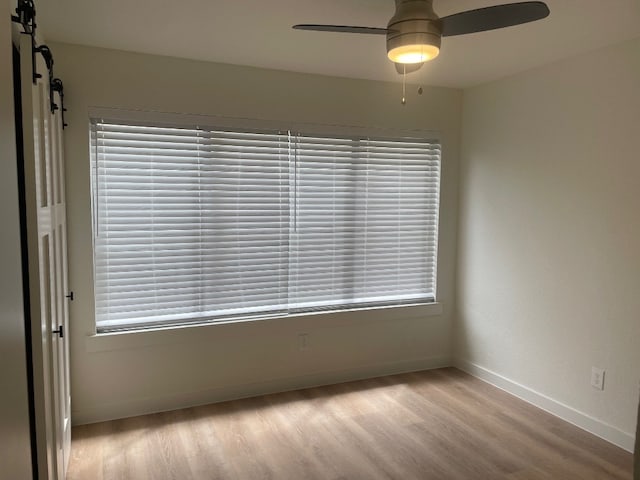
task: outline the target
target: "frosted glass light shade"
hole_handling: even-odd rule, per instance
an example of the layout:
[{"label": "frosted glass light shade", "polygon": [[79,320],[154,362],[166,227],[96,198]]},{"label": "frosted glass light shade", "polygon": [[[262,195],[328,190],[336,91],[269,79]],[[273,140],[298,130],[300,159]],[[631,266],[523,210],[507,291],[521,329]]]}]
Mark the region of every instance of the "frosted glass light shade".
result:
[{"label": "frosted glass light shade", "polygon": [[432,60],[438,56],[440,48],[436,46],[425,44],[411,44],[409,45],[404,45],[393,48],[388,51],[388,57],[392,62],[407,64],[421,63]]}]

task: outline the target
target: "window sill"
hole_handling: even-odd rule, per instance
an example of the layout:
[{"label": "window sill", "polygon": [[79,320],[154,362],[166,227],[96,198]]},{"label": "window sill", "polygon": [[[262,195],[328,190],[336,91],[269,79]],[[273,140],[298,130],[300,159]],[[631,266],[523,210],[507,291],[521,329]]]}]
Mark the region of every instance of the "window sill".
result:
[{"label": "window sill", "polygon": [[245,335],[272,335],[276,334],[291,335],[292,331],[303,333],[309,330],[359,324],[364,325],[375,323],[391,322],[402,319],[419,319],[425,317],[442,315],[443,311],[442,303],[436,302],[428,304],[422,304],[356,309],[343,311],[308,313],[259,319],[246,319],[212,323],[207,323],[95,334],[85,337],[85,351],[92,353],[186,343],[205,342],[213,338],[217,340]]}]

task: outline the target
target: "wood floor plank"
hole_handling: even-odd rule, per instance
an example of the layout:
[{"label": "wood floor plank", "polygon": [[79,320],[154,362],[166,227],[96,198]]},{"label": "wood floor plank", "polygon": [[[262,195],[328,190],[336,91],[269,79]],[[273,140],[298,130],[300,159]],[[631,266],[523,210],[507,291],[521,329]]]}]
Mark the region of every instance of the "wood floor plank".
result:
[{"label": "wood floor plank", "polygon": [[[584,435],[583,431],[541,410],[535,408],[504,392],[476,379],[466,379],[457,385],[462,389],[461,394],[454,397],[458,400],[473,397],[503,406],[493,417],[495,424],[503,423],[520,434],[524,434],[536,445],[546,444],[563,465],[571,466],[572,473],[565,473],[566,478],[592,478],[596,479],[607,478],[628,478],[628,472],[631,468],[631,456],[626,452],[592,435]],[[485,393],[481,398],[476,390],[469,386],[475,382]],[[441,375],[443,372],[433,372]]]},{"label": "wood floor plank", "polygon": [[280,479],[329,480],[363,479],[370,480],[418,479],[437,480],[630,480],[632,476],[632,455],[509,394],[453,368],[445,368],[314,388],[101,423],[74,427],[68,480],[223,480]]}]

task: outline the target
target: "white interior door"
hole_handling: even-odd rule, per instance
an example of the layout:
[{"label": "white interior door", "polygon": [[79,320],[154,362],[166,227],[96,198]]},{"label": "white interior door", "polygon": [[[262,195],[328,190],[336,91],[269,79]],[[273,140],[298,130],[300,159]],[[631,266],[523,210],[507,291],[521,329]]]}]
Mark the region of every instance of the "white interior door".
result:
[{"label": "white interior door", "polygon": [[[68,283],[67,246],[67,231],[64,170],[63,124],[61,110],[57,110],[51,115],[52,127],[52,154],[51,159],[55,173],[56,185],[54,189],[54,199],[52,224],[55,231],[56,247],[55,255],[56,261],[56,276],[58,307],[58,329],[62,328],[63,335],[59,334],[53,338],[57,344],[54,351],[57,356],[57,369],[59,377],[59,384],[57,388],[59,402],[58,406],[60,421],[59,436],[59,453],[62,463],[62,471],[66,475],[68,463],[70,457],[71,435],[71,410],[69,348],[69,300],[71,296]],[[61,107],[61,101],[57,91],[54,95],[54,101]]]},{"label": "white interior door", "polygon": [[30,36],[22,35],[20,45],[25,185],[29,271],[30,311],[31,316],[36,436],[39,478],[49,480],[64,480],[70,449],[70,413],[68,325],[66,230],[61,111],[51,112],[48,71],[41,55],[36,55],[35,69],[43,76],[34,83]]}]

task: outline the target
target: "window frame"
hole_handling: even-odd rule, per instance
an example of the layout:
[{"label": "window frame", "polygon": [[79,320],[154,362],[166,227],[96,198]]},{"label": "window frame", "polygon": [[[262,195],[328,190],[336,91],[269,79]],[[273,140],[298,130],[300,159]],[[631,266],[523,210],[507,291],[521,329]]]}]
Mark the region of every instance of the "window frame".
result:
[{"label": "window frame", "polygon": [[[253,119],[208,115],[167,113],[125,110],[116,108],[89,108],[89,133],[91,137],[91,122],[100,118],[131,124],[146,123],[151,126],[190,127],[200,124],[205,128],[234,131],[290,131],[297,134],[340,138],[358,141],[364,138],[393,141],[412,140],[437,144],[440,150],[438,179],[437,214],[435,241],[433,284],[433,300],[421,302],[374,302],[341,308],[332,305],[315,309],[300,310],[293,308],[286,312],[267,313],[263,315],[244,315],[225,317],[202,317],[182,322],[168,322],[164,324],[137,325],[114,328],[99,329],[95,318],[96,306],[93,305],[95,331],[97,335],[104,335],[141,332],[156,330],[224,324],[321,315],[341,315],[345,313],[403,308],[436,307],[429,309],[430,315],[442,313],[442,307],[438,300],[438,277],[441,208],[442,204],[442,181],[443,151],[441,137],[438,132],[423,130],[406,130],[371,127],[320,124]],[[91,212],[92,228],[96,227],[94,196],[92,191],[91,200]],[[95,245],[92,245],[93,262],[91,268],[95,287]],[[89,143],[91,162],[95,155],[90,137]],[[90,170],[90,175],[93,189],[93,165]],[[96,239],[92,231],[92,242]]]}]

